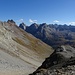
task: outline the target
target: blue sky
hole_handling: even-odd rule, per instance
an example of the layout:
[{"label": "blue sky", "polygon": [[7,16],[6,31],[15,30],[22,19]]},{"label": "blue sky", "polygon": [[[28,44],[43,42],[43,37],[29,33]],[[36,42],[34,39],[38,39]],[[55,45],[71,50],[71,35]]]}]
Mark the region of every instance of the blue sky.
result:
[{"label": "blue sky", "polygon": [[35,22],[39,24],[41,23],[45,23],[49,24],[53,23],[54,25],[54,23],[61,24],[74,24],[75,26],[75,0],[0,0],[0,20],[5,21],[9,20],[7,19],[12,19],[18,24],[22,22],[26,23],[27,25],[31,25],[30,24]]}]

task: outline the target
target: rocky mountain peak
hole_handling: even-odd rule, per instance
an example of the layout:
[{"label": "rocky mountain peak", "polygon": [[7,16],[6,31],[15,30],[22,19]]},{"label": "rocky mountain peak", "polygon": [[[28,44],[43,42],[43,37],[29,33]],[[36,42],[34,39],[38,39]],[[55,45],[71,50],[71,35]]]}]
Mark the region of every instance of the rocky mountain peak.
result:
[{"label": "rocky mountain peak", "polygon": [[46,28],[48,25],[45,23],[41,23],[43,24],[40,24],[39,28]]},{"label": "rocky mountain peak", "polygon": [[35,34],[36,33],[39,26],[38,24],[34,23],[32,24],[26,28],[26,30],[28,33]]},{"label": "rocky mountain peak", "polygon": [[18,26],[24,30],[26,30],[26,26],[25,23],[22,22],[22,23]]},{"label": "rocky mountain peak", "polygon": [[11,18],[11,20],[6,21],[9,23],[15,23],[15,20],[14,22]]},{"label": "rocky mountain peak", "polygon": [[35,23],[34,23],[30,25],[31,28],[36,29],[40,26],[39,25]]},{"label": "rocky mountain peak", "polygon": [[8,25],[16,25],[15,21],[11,19],[12,20],[9,20],[6,22],[10,24]]}]

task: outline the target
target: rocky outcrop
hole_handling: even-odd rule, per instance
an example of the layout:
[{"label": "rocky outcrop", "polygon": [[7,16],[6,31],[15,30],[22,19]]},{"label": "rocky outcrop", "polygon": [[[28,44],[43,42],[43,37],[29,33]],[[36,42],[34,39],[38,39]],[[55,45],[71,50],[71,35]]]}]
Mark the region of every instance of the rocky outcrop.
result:
[{"label": "rocky outcrop", "polygon": [[13,22],[12,18],[11,20],[8,20],[7,23],[14,24],[16,24],[14,20]]},{"label": "rocky outcrop", "polygon": [[18,26],[24,30],[26,30],[26,25],[23,23],[22,23]]},{"label": "rocky outcrop", "polygon": [[[62,47],[58,47],[50,56],[51,57],[46,58],[46,59],[38,69],[32,74],[29,75],[73,75],[75,74],[75,48],[74,48],[70,46],[60,46]],[[72,74],[73,72],[74,74]],[[69,73],[70,74],[68,74],[68,73]]]}]

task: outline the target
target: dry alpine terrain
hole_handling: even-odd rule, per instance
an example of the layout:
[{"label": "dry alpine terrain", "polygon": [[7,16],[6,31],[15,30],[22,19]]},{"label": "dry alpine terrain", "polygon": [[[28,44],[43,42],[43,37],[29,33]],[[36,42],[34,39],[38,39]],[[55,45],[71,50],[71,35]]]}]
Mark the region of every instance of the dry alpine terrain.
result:
[{"label": "dry alpine terrain", "polygon": [[50,56],[51,57],[46,58],[46,59],[42,64],[36,71],[31,74],[28,75],[75,75],[75,48],[72,47],[68,45],[63,45],[61,46],[56,49],[55,50]]},{"label": "dry alpine terrain", "polygon": [[9,20],[6,22],[1,22],[0,20],[0,75],[27,75],[31,73],[37,68],[41,65],[45,58],[49,56],[53,51],[51,47],[47,45],[38,39],[37,39],[30,34],[29,34],[18,27],[13,20]]}]

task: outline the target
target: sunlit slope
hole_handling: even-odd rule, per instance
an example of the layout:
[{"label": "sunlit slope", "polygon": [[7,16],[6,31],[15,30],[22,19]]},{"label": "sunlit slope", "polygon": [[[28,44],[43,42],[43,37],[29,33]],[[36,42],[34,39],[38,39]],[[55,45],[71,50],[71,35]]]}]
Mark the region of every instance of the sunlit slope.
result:
[{"label": "sunlit slope", "polygon": [[45,58],[49,56],[53,51],[51,47],[47,45],[38,39],[37,39],[30,34],[29,34],[21,29],[14,23],[8,22],[9,23],[5,22],[0,22],[0,73],[1,73],[0,75],[8,75],[6,74],[11,75],[17,75],[26,74],[26,75],[32,72],[36,68],[43,62]]}]

